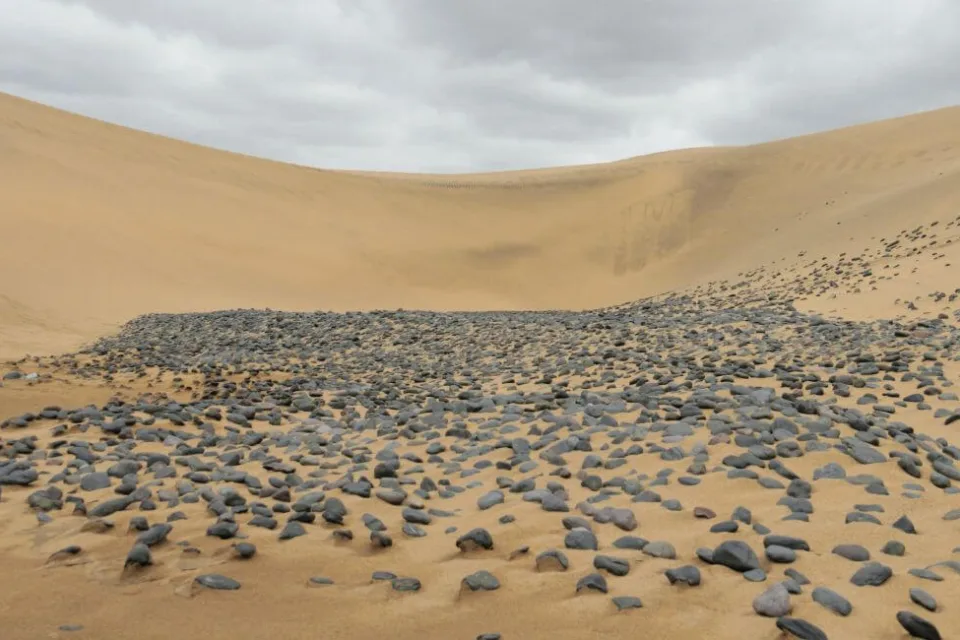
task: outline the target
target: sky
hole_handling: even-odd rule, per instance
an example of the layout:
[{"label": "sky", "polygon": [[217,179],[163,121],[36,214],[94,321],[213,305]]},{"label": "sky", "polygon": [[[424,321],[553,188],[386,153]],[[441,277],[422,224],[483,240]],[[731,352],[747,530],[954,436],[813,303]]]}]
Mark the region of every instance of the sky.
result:
[{"label": "sky", "polygon": [[953,0],[447,0],[0,0],[0,91],[116,123],[219,148],[317,167],[443,173],[484,171],[601,162],[677,148],[755,143],[960,103],[960,2]]}]

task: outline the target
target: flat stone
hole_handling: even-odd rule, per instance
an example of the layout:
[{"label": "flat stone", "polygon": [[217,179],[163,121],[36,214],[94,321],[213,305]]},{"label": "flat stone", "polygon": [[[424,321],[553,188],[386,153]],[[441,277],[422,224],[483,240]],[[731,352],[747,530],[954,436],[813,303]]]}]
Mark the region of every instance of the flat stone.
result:
[{"label": "flat stone", "polygon": [[597,570],[604,570],[616,576],[626,576],[630,570],[629,562],[625,559],[604,555],[598,555],[594,557],[593,564]]},{"label": "flat stone", "polygon": [[483,495],[477,500],[477,504],[480,510],[486,510],[491,508],[496,505],[503,503],[505,498],[504,493],[500,491],[492,491]]},{"label": "flat stone", "polygon": [[492,574],[485,570],[480,570],[463,578],[462,585],[466,587],[471,591],[492,591],[500,588],[499,580]]},{"label": "flat stone", "polygon": [[714,563],[722,565],[741,573],[760,568],[759,560],[753,550],[745,542],[735,540],[724,542],[714,549],[713,559]]},{"label": "flat stone", "polygon": [[899,611],[896,615],[896,619],[905,630],[913,637],[922,640],[941,640],[942,636],[934,625],[925,619],[908,611]]},{"label": "flat stone", "polygon": [[676,559],[676,551],[674,547],[671,543],[664,541],[652,541],[645,545],[642,551],[645,554],[652,557],[663,559]]},{"label": "flat stone", "polygon": [[586,529],[577,528],[569,531],[566,535],[564,541],[565,547],[569,549],[580,550],[598,550],[598,542],[596,537],[593,532]]},{"label": "flat stone", "polygon": [[807,621],[800,619],[785,616],[777,619],[776,624],[777,628],[793,637],[803,640],[828,640],[828,636],[817,626]]},{"label": "flat stone", "polygon": [[938,582],[942,582],[944,578],[930,569],[928,568],[912,568],[908,570],[908,574],[918,578]]},{"label": "flat stone", "polygon": [[870,560],[870,553],[865,547],[855,544],[842,544],[834,547],[832,553],[851,561],[858,562],[864,562]]},{"label": "flat stone", "polygon": [[780,563],[791,563],[795,561],[797,557],[796,551],[789,548],[776,545],[766,546],[765,551],[766,556],[771,562]]},{"label": "flat stone", "polygon": [[764,582],[767,578],[767,574],[762,568],[758,568],[747,571],[743,573],[743,577],[750,582]]},{"label": "flat stone", "polygon": [[422,584],[420,580],[414,577],[397,577],[390,580],[392,590],[400,592],[417,592],[421,590]]},{"label": "flat stone", "polygon": [[850,582],[857,586],[881,586],[892,577],[893,573],[890,568],[877,562],[868,562],[861,567],[851,578]]},{"label": "flat stone", "polygon": [[218,574],[204,574],[196,577],[194,582],[206,588],[217,590],[238,590],[242,586],[239,582],[231,578]]},{"label": "flat stone", "polygon": [[551,571],[566,571],[569,567],[569,561],[566,555],[561,551],[554,549],[550,549],[538,554],[535,560],[535,566],[538,572]]},{"label": "flat stone", "polygon": [[618,611],[625,611],[625,610],[642,608],[642,603],[639,598],[632,596],[616,596],[611,599]]},{"label": "flat stone", "polygon": [[462,552],[466,552],[480,549],[489,550],[494,549],[494,542],[492,537],[486,529],[480,528],[476,528],[457,538],[456,545]]},{"label": "flat stone", "polygon": [[608,588],[606,580],[602,574],[597,573],[593,573],[585,576],[576,582],[576,592],[580,593],[584,591],[597,591],[605,594],[608,592]]},{"label": "flat stone", "polygon": [[698,568],[692,565],[685,565],[680,567],[669,569],[664,573],[671,585],[679,583],[691,586],[699,586],[701,583],[701,574]]},{"label": "flat stone", "polygon": [[845,598],[831,589],[822,586],[814,589],[811,595],[813,600],[828,609],[841,616],[847,617],[852,611],[852,604]]},{"label": "flat stone", "polygon": [[929,611],[934,612],[937,610],[937,602],[935,598],[927,592],[919,588],[910,588],[909,592],[910,600]]}]

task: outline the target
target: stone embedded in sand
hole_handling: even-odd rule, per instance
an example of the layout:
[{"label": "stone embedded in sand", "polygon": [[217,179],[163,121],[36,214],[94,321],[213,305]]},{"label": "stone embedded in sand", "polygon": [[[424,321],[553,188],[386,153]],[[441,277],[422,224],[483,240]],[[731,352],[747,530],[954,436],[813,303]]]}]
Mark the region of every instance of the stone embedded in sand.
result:
[{"label": "stone embedded in sand", "polygon": [[909,593],[911,601],[923,607],[929,611],[934,612],[937,610],[937,602],[935,598],[927,592],[919,588],[910,588]]},{"label": "stone embedded in sand", "polygon": [[621,536],[612,543],[615,548],[642,551],[649,542],[649,541],[641,537],[631,535]]},{"label": "stone embedded in sand", "polygon": [[290,540],[307,534],[306,530],[300,522],[294,521],[289,521],[284,527],[278,537],[280,541]]},{"label": "stone embedded in sand", "polygon": [[810,545],[803,539],[790,536],[772,534],[765,536],[763,541],[764,547],[774,546],[785,547],[793,550],[806,551],[810,551]]},{"label": "stone embedded in sand", "polygon": [[247,542],[242,542],[233,544],[234,555],[238,558],[246,560],[251,558],[257,553],[257,549],[254,544]]},{"label": "stone embedded in sand", "polygon": [[616,576],[624,576],[628,574],[630,570],[630,566],[628,561],[624,559],[600,554],[594,557],[593,564],[597,570],[604,570]]},{"label": "stone embedded in sand", "polygon": [[569,567],[569,561],[566,555],[561,551],[554,549],[550,549],[538,554],[535,560],[535,564],[536,570],[540,572],[549,571],[566,571]]},{"label": "stone embedded in sand", "polygon": [[419,579],[412,577],[397,577],[390,580],[392,589],[399,592],[416,592],[421,590],[422,584]]},{"label": "stone embedded in sand", "polygon": [[236,522],[228,521],[220,521],[209,527],[206,532],[206,536],[216,537],[222,539],[229,539],[235,537],[239,531],[239,526]]},{"label": "stone embedded in sand", "polygon": [[642,608],[642,602],[639,598],[632,596],[616,596],[612,598],[612,603],[616,606],[618,613],[626,610]]},{"label": "stone embedded in sand", "polygon": [[764,582],[767,578],[767,574],[762,568],[758,568],[747,571],[742,574],[745,579],[751,582]]},{"label": "stone embedded in sand", "polygon": [[124,566],[127,567],[146,567],[152,565],[152,556],[149,548],[144,544],[139,542],[135,543],[127,555]]},{"label": "stone embedded in sand", "polygon": [[899,623],[908,633],[911,637],[923,640],[941,640],[942,637],[937,628],[927,620],[908,611],[900,611],[896,614],[896,618]]},{"label": "stone embedded in sand", "polygon": [[375,496],[386,503],[396,506],[402,505],[408,496],[406,492],[397,488],[380,488],[375,492]]},{"label": "stone embedded in sand", "polygon": [[929,568],[912,568],[908,570],[908,574],[918,578],[933,581],[942,582],[944,578]]},{"label": "stone embedded in sand", "polygon": [[850,582],[857,586],[880,586],[892,577],[893,573],[890,568],[877,562],[869,562],[865,564],[851,577]]},{"label": "stone embedded in sand", "polygon": [[462,586],[467,588],[471,591],[492,591],[500,588],[500,582],[495,576],[488,571],[484,570],[480,570],[463,578],[461,582]]},{"label": "stone embedded in sand", "polygon": [[797,557],[796,551],[790,548],[776,545],[770,545],[765,548],[765,554],[768,560],[777,563],[791,563],[795,561]]},{"label": "stone embedded in sand", "polygon": [[402,510],[401,515],[404,520],[409,523],[423,525],[429,525],[432,521],[432,517],[427,513],[421,510],[408,507]]},{"label": "stone embedded in sand", "polygon": [[719,522],[711,526],[709,530],[712,533],[735,533],[739,530],[739,526],[738,522],[731,520]]},{"label": "stone embedded in sand", "polygon": [[882,553],[893,556],[903,556],[905,553],[905,545],[901,542],[893,540],[887,542],[881,550]]},{"label": "stone embedded in sand", "polygon": [[911,534],[916,534],[917,530],[911,520],[905,515],[894,522],[892,526],[897,529],[906,533]]},{"label": "stone embedded in sand", "polygon": [[64,561],[77,556],[82,552],[82,548],[77,545],[69,545],[50,555],[47,560],[47,563]]},{"label": "stone embedded in sand", "polygon": [[580,528],[576,528],[569,531],[566,535],[564,541],[565,548],[579,550],[598,550],[598,542],[596,537],[591,530]]},{"label": "stone embedded in sand", "polygon": [[833,590],[822,586],[814,589],[811,595],[813,600],[828,609],[841,616],[848,616],[852,611],[852,605],[848,600]]},{"label": "stone embedded in sand", "polygon": [[833,548],[832,553],[851,561],[858,562],[864,562],[870,560],[870,553],[865,547],[855,544],[840,544]]},{"label": "stone embedded in sand", "polygon": [[85,491],[92,491],[109,488],[111,485],[110,476],[104,472],[93,472],[86,474],[81,478],[80,487]]},{"label": "stone embedded in sand", "polygon": [[596,591],[606,594],[608,591],[607,582],[603,575],[598,573],[593,573],[585,576],[576,582],[576,592],[580,593],[584,591]]},{"label": "stone embedded in sand", "polygon": [[238,590],[242,586],[239,582],[231,578],[218,574],[203,574],[196,577],[194,582],[205,588],[216,590]]},{"label": "stone embedded in sand", "polygon": [[152,547],[165,542],[169,534],[173,529],[172,525],[164,523],[165,524],[157,524],[152,526],[137,537],[137,541],[144,544],[149,547]]},{"label": "stone embedded in sand", "polygon": [[383,549],[393,547],[393,541],[392,537],[382,531],[371,531],[370,538],[371,547],[375,549]]},{"label": "stone embedded in sand", "polygon": [[371,581],[375,582],[382,581],[389,581],[394,579],[398,577],[397,575],[391,572],[387,571],[374,571],[371,575]]},{"label": "stone embedded in sand", "polygon": [[807,621],[801,619],[784,616],[777,619],[776,624],[777,628],[793,637],[799,640],[828,640],[828,636],[817,626]]},{"label": "stone embedded in sand", "polygon": [[686,565],[679,567],[666,570],[665,575],[671,585],[679,583],[691,586],[699,586],[701,583],[701,574],[698,568],[692,565]]},{"label": "stone embedded in sand", "polygon": [[754,599],[752,605],[754,610],[758,615],[778,618],[789,614],[792,610],[792,605],[790,599],[790,595],[784,585],[780,584],[776,584],[769,588]]},{"label": "stone embedded in sand", "polygon": [[644,554],[655,558],[666,559],[675,559],[677,555],[675,548],[671,543],[664,541],[654,541],[646,543],[642,550]]},{"label": "stone embedded in sand", "polygon": [[126,509],[136,501],[127,495],[119,498],[110,499],[98,504],[87,512],[92,518],[102,518],[107,517],[113,514]]},{"label": "stone embedded in sand", "polygon": [[472,551],[481,549],[490,550],[494,548],[493,538],[487,530],[482,528],[476,528],[457,538],[456,545],[462,552]]},{"label": "stone embedded in sand", "polygon": [[866,523],[878,525],[882,524],[880,520],[875,516],[869,513],[865,513],[858,511],[847,513],[845,520],[845,524],[860,523]]},{"label": "stone embedded in sand", "polygon": [[501,504],[504,502],[505,497],[503,492],[496,490],[487,493],[478,498],[477,503],[479,509],[484,510],[491,508],[496,505]]},{"label": "stone embedded in sand", "polygon": [[748,525],[752,524],[752,512],[744,506],[739,506],[735,508],[730,517],[731,520],[735,520]]},{"label": "stone embedded in sand", "polygon": [[760,568],[759,561],[754,551],[744,542],[736,540],[724,542],[715,549],[713,555],[713,562],[727,567],[741,573]]}]

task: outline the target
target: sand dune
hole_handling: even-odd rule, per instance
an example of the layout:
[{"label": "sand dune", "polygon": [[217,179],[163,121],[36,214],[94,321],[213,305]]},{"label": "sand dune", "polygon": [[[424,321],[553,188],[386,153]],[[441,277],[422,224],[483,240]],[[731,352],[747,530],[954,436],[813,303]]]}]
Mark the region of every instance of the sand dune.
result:
[{"label": "sand dune", "polygon": [[0,291],[0,354],[49,353],[73,348],[139,314],[239,307],[336,310],[385,308],[492,309],[592,308],[702,283],[779,260],[794,261],[800,251],[826,255],[861,249],[911,222],[924,223],[954,212],[960,191],[960,107],[750,147],[681,150],[601,165],[462,176],[355,173],[298,167],[218,151],[119,127],[4,95],[0,97],[0,242],[6,259]]},{"label": "sand dune", "polygon": [[[367,638],[491,640],[613,638],[688,639],[954,638],[960,628],[960,549],[955,536],[960,518],[960,398],[960,107],[748,147],[680,150],[600,165],[456,176],[318,170],[239,156],[118,127],[0,95],[0,362],[0,433],[0,638]],[[427,309],[376,313],[289,313],[289,311]],[[500,309],[566,310],[531,313],[436,313]]]}]

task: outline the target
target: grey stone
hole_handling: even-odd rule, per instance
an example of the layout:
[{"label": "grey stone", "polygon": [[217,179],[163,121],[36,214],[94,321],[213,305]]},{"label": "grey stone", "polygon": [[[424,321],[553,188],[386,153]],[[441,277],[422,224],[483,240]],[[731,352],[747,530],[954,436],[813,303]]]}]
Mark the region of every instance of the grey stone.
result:
[{"label": "grey stone", "polygon": [[752,605],[755,612],[759,615],[769,617],[779,618],[788,614],[792,611],[792,604],[790,599],[790,595],[785,586],[781,584],[777,584],[772,586],[756,597],[753,601]]},{"label": "grey stone", "polygon": [[892,577],[893,573],[890,568],[877,562],[868,562],[861,567],[851,578],[850,582],[857,586],[880,586]]},{"label": "grey stone", "polygon": [[811,595],[813,600],[828,609],[841,616],[847,617],[852,611],[852,604],[845,598],[831,589],[822,586],[814,589]]},{"label": "grey stone", "polygon": [[760,568],[759,561],[754,551],[744,542],[736,540],[722,542],[714,551],[713,558],[714,563],[722,565],[741,573]]}]

